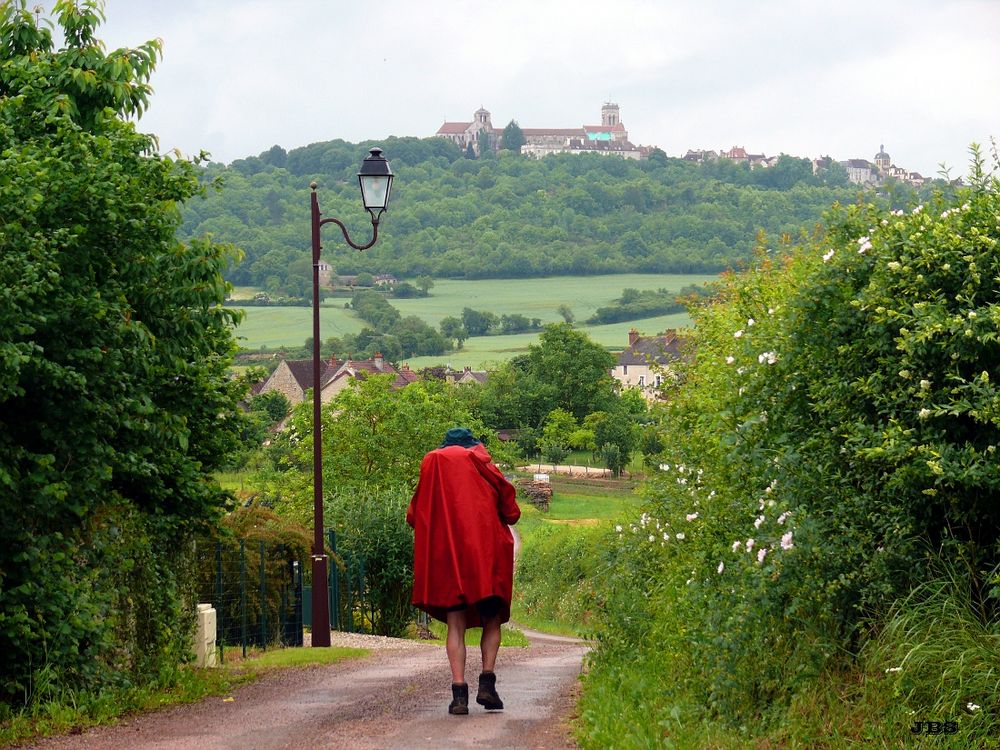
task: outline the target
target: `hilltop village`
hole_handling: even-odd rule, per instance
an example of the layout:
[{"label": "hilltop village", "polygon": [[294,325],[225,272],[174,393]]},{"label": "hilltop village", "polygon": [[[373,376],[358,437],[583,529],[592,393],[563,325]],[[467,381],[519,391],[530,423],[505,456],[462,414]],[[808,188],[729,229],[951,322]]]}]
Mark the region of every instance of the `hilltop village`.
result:
[{"label": "hilltop village", "polygon": [[[523,137],[520,153],[538,158],[555,153],[593,153],[637,160],[646,159],[658,147],[633,144],[620,115],[618,103],[605,102],[601,108],[601,124],[568,128],[518,128]],[[916,172],[893,164],[883,144],[878,151],[871,161],[855,157],[840,162],[827,155],[811,159],[814,173],[837,162],[846,172],[850,182],[867,187],[877,187],[890,178],[919,188],[928,179]],[[481,107],[474,113],[472,121],[445,121],[434,135],[450,140],[477,157],[483,148],[494,150],[504,147],[504,128],[495,128],[489,111]],[[742,145],[727,149],[713,150],[690,149],[680,158],[699,163],[721,159],[748,164],[750,168],[768,168],[774,166],[784,154],[769,157],[763,154],[749,153]]]}]

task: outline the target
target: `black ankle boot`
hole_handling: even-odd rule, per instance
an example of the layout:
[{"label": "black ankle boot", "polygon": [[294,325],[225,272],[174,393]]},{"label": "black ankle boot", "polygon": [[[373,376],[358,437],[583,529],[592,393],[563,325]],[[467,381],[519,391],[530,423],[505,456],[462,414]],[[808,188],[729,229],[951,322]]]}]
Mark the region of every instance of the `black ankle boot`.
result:
[{"label": "black ankle boot", "polygon": [[452,686],[453,699],[448,709],[449,714],[462,715],[468,714],[468,695],[469,697],[468,685],[464,683],[459,684],[453,683]]},{"label": "black ankle boot", "polygon": [[496,676],[494,672],[484,672],[480,673],[479,682],[479,687],[476,702],[483,706],[488,710],[498,710],[503,709],[504,705],[497,693],[495,688],[496,682]]}]

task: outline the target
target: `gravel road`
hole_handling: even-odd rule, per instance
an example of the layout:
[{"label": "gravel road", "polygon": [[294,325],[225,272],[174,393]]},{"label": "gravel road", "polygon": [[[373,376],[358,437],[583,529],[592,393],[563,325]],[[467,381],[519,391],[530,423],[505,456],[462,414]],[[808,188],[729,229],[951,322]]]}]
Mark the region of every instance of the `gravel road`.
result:
[{"label": "gravel road", "polygon": [[[333,645],[361,646],[374,649],[370,657],[327,666],[282,670],[224,696],[128,718],[118,725],[44,740],[28,747],[50,750],[114,750],[138,748],[153,750],[181,750],[376,749],[460,748],[547,749],[576,748],[569,728],[586,643],[527,631],[531,648],[501,648],[497,666],[498,690],[506,705],[503,711],[487,712],[472,701],[469,716],[451,716],[446,712],[450,697],[450,677],[443,647],[396,639],[333,633]],[[468,679],[473,692],[478,674],[478,649],[470,647]]]}]

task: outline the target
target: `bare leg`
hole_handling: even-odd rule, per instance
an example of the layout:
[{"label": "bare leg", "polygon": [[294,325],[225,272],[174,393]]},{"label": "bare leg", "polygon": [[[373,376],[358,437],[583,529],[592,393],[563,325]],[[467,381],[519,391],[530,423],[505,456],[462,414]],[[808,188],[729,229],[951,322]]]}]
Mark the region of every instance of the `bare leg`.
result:
[{"label": "bare leg", "polygon": [[452,683],[457,684],[465,683],[466,646],[465,647],[466,611],[447,612],[447,623],[448,629],[446,643],[446,650],[452,675]]},{"label": "bare leg", "polygon": [[480,643],[482,659],[482,669],[485,673],[494,671],[496,661],[501,639],[501,629],[499,616],[492,618],[483,620],[483,630]]}]

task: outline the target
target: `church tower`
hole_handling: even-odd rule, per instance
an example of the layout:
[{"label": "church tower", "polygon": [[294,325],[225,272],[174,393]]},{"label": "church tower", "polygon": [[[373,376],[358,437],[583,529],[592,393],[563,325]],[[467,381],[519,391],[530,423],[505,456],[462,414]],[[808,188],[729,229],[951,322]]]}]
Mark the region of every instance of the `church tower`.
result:
[{"label": "church tower", "polygon": [[609,130],[620,123],[620,113],[618,104],[607,102],[602,107],[601,113],[602,117],[602,126]]},{"label": "church tower", "polygon": [[880,144],[880,151],[874,156],[874,163],[883,174],[891,165],[891,157],[884,149],[884,144]]}]

